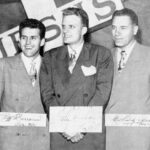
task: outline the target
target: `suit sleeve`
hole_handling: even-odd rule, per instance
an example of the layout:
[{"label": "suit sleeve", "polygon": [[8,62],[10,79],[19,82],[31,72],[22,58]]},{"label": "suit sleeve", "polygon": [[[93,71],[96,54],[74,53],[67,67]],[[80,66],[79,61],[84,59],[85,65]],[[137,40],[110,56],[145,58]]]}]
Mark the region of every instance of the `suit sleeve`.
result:
[{"label": "suit sleeve", "polygon": [[41,98],[44,106],[47,113],[48,115],[49,113],[49,106],[56,106],[58,105],[56,100],[55,99],[53,84],[52,75],[52,66],[51,61],[52,57],[51,57],[50,53],[47,52],[44,56],[41,67],[40,72],[40,76],[39,78],[40,82],[40,86]]},{"label": "suit sleeve", "polygon": [[89,105],[94,106],[105,106],[107,103],[109,99],[111,91],[112,85],[113,75],[114,71],[114,67],[112,55],[110,51],[110,50],[105,49],[102,51],[99,50],[97,61],[98,60],[97,74],[96,81],[96,90],[94,95],[89,104]]},{"label": "suit sleeve", "polygon": [[4,59],[0,59],[0,112],[1,110],[2,96],[3,96],[4,88]]}]

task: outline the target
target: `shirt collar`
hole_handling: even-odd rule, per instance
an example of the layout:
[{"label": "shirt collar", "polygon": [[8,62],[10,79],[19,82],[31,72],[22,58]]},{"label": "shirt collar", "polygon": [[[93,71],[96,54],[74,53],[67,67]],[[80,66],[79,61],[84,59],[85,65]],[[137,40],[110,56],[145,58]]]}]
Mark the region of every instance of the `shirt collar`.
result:
[{"label": "shirt collar", "polygon": [[124,50],[128,56],[129,54],[130,56],[131,51],[132,53],[133,48],[136,43],[136,40],[134,40],[124,49],[118,48],[119,53],[120,52]]},{"label": "shirt collar", "polygon": [[67,46],[68,48],[69,57],[71,54],[76,54],[77,58],[78,57],[82,50],[82,49],[84,42],[82,42],[76,49],[72,49],[69,45]]},{"label": "shirt collar", "polygon": [[22,51],[21,56],[21,57],[23,61],[24,62],[29,64],[34,61],[35,63],[39,61],[40,59],[41,61],[41,56],[39,55],[35,58],[30,57],[32,58],[28,57],[26,57]]},{"label": "shirt collar", "polygon": [[136,42],[136,40],[133,40],[126,48],[126,49],[117,48],[117,63],[119,64],[121,57],[120,53],[121,55],[121,51],[125,50],[123,51],[125,51],[125,55],[126,55],[124,62],[125,61],[126,63],[132,51],[134,46],[135,46]]},{"label": "shirt collar", "polygon": [[32,62],[33,62],[37,65],[36,66],[37,71],[39,71],[42,58],[41,58],[40,54],[35,58],[34,59],[29,57],[26,57],[22,51],[21,56],[21,58],[24,64],[27,71],[28,73]]}]

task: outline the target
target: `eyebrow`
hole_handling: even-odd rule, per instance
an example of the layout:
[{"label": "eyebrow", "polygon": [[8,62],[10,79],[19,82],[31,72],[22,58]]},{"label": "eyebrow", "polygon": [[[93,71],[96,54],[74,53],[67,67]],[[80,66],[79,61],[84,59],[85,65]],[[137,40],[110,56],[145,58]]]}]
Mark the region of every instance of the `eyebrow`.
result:
[{"label": "eyebrow", "polygon": [[21,35],[21,36],[26,37],[39,37],[39,35],[33,35],[29,36],[25,35]]}]

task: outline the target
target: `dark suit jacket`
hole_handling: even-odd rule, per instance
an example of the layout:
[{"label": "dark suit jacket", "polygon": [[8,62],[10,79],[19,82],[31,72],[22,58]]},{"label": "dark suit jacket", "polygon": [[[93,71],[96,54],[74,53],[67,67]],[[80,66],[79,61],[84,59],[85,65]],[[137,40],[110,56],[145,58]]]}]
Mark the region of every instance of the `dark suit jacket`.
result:
[{"label": "dark suit jacket", "polygon": [[[48,113],[49,106],[104,106],[109,98],[112,83],[113,71],[113,62],[112,57],[110,51],[105,48],[101,46],[85,43],[76,64],[72,74],[68,71],[69,57],[68,53],[67,46],[63,46],[52,50],[47,52],[46,53],[43,59],[43,63],[41,68],[40,79],[42,99],[45,105]],[[97,150],[104,149],[104,136],[101,136],[101,134],[87,134],[79,143],[73,144],[65,139],[59,134],[53,134],[51,138],[52,150],[64,150],[62,149],[68,150],[73,149],[77,150],[82,149],[82,150],[95,149]],[[95,66],[97,71],[96,74],[89,76],[85,76],[81,68],[82,65],[89,67],[92,65]]]}]

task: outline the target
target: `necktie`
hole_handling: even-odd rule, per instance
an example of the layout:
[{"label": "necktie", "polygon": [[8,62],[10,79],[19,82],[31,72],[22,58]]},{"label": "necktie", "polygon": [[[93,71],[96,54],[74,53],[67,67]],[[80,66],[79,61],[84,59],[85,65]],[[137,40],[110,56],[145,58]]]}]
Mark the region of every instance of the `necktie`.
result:
[{"label": "necktie", "polygon": [[75,54],[71,54],[69,58],[69,62],[72,63],[75,59],[76,58]]},{"label": "necktie", "polygon": [[121,52],[121,58],[119,62],[118,71],[121,71],[125,66],[125,60],[126,54],[124,50],[122,51]]},{"label": "necktie", "polygon": [[35,66],[37,65],[33,62],[31,62],[30,66],[29,75],[33,86],[34,86],[37,78],[37,71]]},{"label": "necktie", "polygon": [[69,68],[68,68],[71,74],[73,71],[74,67],[76,63],[76,53],[72,53],[71,55],[70,53],[69,64]]}]

